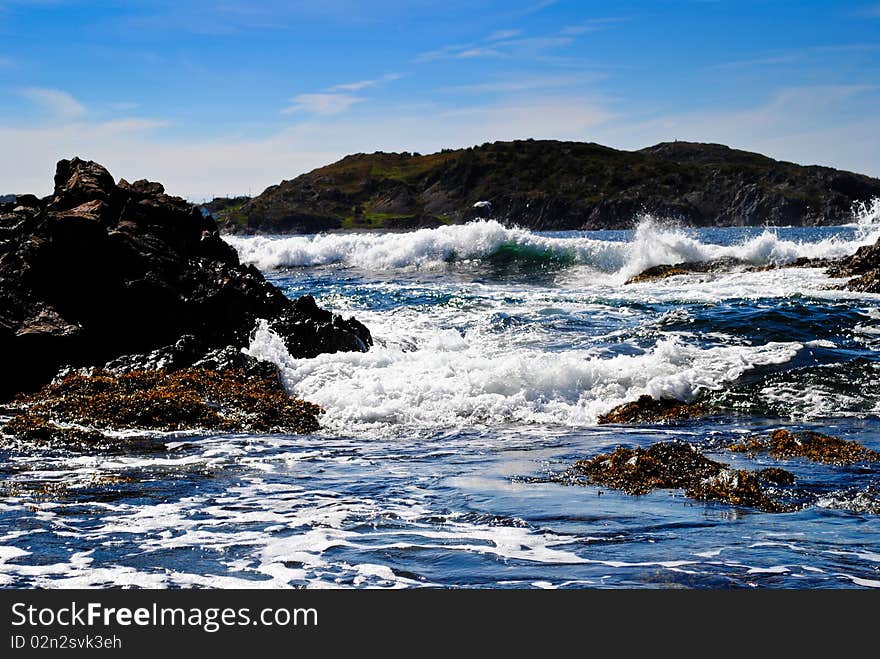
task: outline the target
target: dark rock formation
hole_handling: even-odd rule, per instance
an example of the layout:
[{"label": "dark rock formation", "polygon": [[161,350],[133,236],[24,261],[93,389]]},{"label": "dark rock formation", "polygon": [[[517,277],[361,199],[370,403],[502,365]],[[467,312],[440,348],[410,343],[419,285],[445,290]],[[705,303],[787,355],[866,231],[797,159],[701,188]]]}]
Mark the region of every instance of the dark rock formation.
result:
[{"label": "dark rock formation", "polygon": [[744,260],[730,257],[707,261],[685,262],[669,265],[659,265],[648,268],[639,274],[632,277],[626,281],[625,285],[659,280],[678,275],[695,273],[718,274],[737,272],[767,271],[785,267],[803,267],[822,268],[832,265],[832,260],[821,258],[810,258],[802,257],[788,263],[774,264],[755,266]]},{"label": "dark rock formation", "polygon": [[656,399],[648,395],[642,395],[635,401],[619,405],[609,412],[598,417],[598,424],[651,423],[663,423],[676,420],[688,419],[707,415],[712,412],[701,403],[684,403],[675,399],[669,398]]},{"label": "dark rock formation", "polygon": [[767,451],[774,458],[785,459],[800,457],[816,462],[840,465],[852,464],[860,462],[880,462],[880,454],[854,441],[843,440],[839,438],[811,431],[797,432],[793,433],[782,428],[772,432],[768,438],[752,437],[743,442],[737,443],[729,447],[730,451],[754,454]]},{"label": "dark rock formation", "polygon": [[659,265],[648,268],[639,274],[632,277],[625,281],[625,285],[659,280],[674,276],[688,274],[690,271],[679,265]]},{"label": "dark rock formation", "polygon": [[366,350],[371,343],[370,331],[354,319],[346,320],[318,308],[310,295],[291,302],[252,266],[241,266],[235,251],[221,239],[215,221],[181,199],[166,195],[161,184],[143,180],[130,183],[122,179],[117,185],[103,166],[76,158],[58,162],[53,195],[42,200],[18,197],[15,206],[0,206],[0,358],[3,364],[0,400],[49,382],[61,366],[97,366],[126,355],[157,353],[157,366],[187,367],[228,348],[245,347],[258,319],[266,319],[296,357],[310,357],[322,352]]},{"label": "dark rock formation", "polygon": [[644,449],[619,447],[609,454],[602,454],[590,459],[578,461],[574,467],[575,472],[585,476],[589,482],[621,490],[629,494],[641,495],[657,489],[684,489],[686,496],[700,500],[716,500],[769,512],[779,512],[784,508],[769,496],[765,488],[766,484],[789,484],[794,482],[794,476],[784,470],[776,468],[754,472],[735,469],[706,457],[689,444],[677,442],[661,442]]},{"label": "dark rock formation", "polygon": [[334,229],[412,228],[467,221],[481,217],[538,230],[631,228],[638,213],[647,212],[694,226],[824,225],[851,222],[853,204],[880,197],[880,180],[826,167],[797,165],[716,144],[664,143],[634,152],[621,151],[590,143],[527,140],[495,143],[426,155],[403,153],[358,154],[271,187],[253,199],[219,201],[210,205],[227,231],[248,233],[313,232]]},{"label": "dark rock formation", "polygon": [[19,412],[2,430],[22,440],[41,444],[61,443],[67,448],[77,447],[88,448],[114,441],[101,430],[139,429],[168,431],[186,429],[230,431],[305,433],[318,430],[317,415],[321,413],[319,406],[289,397],[274,373],[264,378],[235,370],[219,372],[196,367],[170,372],[163,370],[137,371],[119,375],[104,371],[71,374],[29,396],[15,401]]},{"label": "dark rock formation", "polygon": [[844,285],[849,290],[872,293],[880,293],[880,240],[873,245],[860,247],[854,255],[846,257],[831,265],[828,270],[828,274],[835,277],[853,277]]}]

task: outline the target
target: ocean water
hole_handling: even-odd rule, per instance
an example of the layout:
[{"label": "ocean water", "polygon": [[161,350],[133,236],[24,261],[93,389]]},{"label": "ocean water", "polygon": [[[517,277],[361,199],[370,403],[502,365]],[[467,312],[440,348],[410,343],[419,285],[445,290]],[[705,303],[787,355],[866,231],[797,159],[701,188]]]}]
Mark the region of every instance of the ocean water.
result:
[{"label": "ocean water", "polygon": [[[840,257],[880,238],[880,206],[857,212],[851,225],[827,228],[684,230],[646,216],[633,231],[534,233],[486,221],[412,233],[229,238],[244,260],[255,264],[291,297],[311,292],[324,307],[361,319],[374,332],[373,350],[294,360],[265,325],[256,332],[248,352],[278,363],[289,391],[324,407],[321,432],[310,436],[178,434],[156,436],[155,450],[92,454],[5,447],[0,453],[0,587],[221,587],[808,588],[880,587],[880,465],[840,467],[731,454],[718,448],[730,439],[780,428],[820,430],[880,450],[880,296],[839,291],[821,269],[783,267],[797,257]],[[798,509],[775,515],[713,502],[697,502],[669,490],[636,497],[597,487],[566,484],[558,478],[575,461],[621,445],[634,446],[672,439],[692,442],[717,459],[745,468],[781,465],[797,475]],[[644,393],[688,400],[707,398],[724,410],[717,416],[670,425],[629,427],[596,425],[597,416]],[[624,280],[652,265],[725,257],[783,266],[768,271],[688,275],[626,286]]]}]

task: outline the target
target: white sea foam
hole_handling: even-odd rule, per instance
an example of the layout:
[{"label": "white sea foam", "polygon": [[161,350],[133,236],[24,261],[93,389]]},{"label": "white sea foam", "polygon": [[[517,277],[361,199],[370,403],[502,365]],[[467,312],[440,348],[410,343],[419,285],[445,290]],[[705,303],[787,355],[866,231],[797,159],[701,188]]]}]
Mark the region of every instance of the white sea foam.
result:
[{"label": "white sea foam", "polygon": [[379,271],[406,268],[437,268],[450,261],[464,261],[487,258],[507,247],[539,258],[543,256],[596,265],[601,269],[615,270],[621,262],[621,243],[583,238],[546,237],[521,228],[508,228],[493,220],[480,220],[463,225],[445,226],[433,229],[423,229],[408,233],[374,233],[322,234],[314,236],[266,237],[225,237],[238,251],[242,261],[254,264],[263,269],[338,264]]},{"label": "white sea foam", "polygon": [[619,274],[629,277],[657,265],[716,260],[724,258],[738,259],[754,265],[778,264],[783,265],[801,258],[836,258],[852,254],[861,246],[874,243],[880,236],[880,227],[864,225],[855,238],[847,240],[836,237],[829,237],[815,242],[783,239],[773,229],[766,229],[759,235],[731,245],[705,243],[682,229],[665,227],[651,218],[646,218],[639,224],[632,243],[628,244],[627,258]]},{"label": "white sea foam", "polygon": [[552,353],[527,345],[499,344],[496,337],[475,331],[461,335],[458,331],[401,328],[399,322],[381,322],[378,317],[370,321],[375,334],[384,338],[384,345],[374,346],[369,352],[327,354],[303,361],[290,358],[279,338],[263,324],[255,334],[248,353],[279,364],[288,389],[328,410],[322,422],[333,431],[386,434],[417,429],[429,430],[511,422],[559,424],[569,426],[593,425],[598,415],[642,394],[690,400],[703,391],[719,389],[757,366],[789,362],[803,346],[797,343],[771,343],[761,346],[730,345],[700,348],[672,334],[641,354],[605,356],[585,348]]},{"label": "white sea foam", "polygon": [[493,220],[481,220],[466,224],[419,230],[411,233],[361,233],[276,237],[227,237],[244,262],[254,264],[263,269],[331,265],[352,266],[371,271],[383,271],[401,269],[436,269],[457,262],[480,261],[502,253],[513,259],[554,260],[573,265],[586,265],[603,272],[628,277],[656,265],[730,258],[739,259],[755,265],[784,264],[799,258],[835,258],[853,253],[858,247],[875,242],[880,236],[880,229],[872,209],[859,218],[859,230],[853,238],[830,237],[814,242],[785,239],[771,228],[732,246],[703,242],[689,231],[665,224],[650,216],[643,216],[630,242],[603,240],[579,234],[566,237],[544,235],[520,228],[508,228]]}]

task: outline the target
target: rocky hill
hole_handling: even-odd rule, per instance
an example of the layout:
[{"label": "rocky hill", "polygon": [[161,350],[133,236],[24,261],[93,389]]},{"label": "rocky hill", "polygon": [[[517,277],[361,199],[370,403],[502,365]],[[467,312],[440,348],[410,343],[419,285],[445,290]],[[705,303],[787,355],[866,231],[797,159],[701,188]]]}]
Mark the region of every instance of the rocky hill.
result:
[{"label": "rocky hill", "polygon": [[218,200],[208,205],[226,231],[239,233],[310,232],[337,229],[408,229],[467,221],[476,217],[492,217],[508,224],[540,230],[629,228],[638,212],[647,211],[694,225],[814,225],[850,222],[852,204],[880,196],[880,179],[821,166],[803,166],[720,145],[679,142],[663,143],[637,151],[622,151],[591,143],[528,140],[490,143],[481,146],[426,155],[403,153],[357,154],[269,188],[253,199]]}]

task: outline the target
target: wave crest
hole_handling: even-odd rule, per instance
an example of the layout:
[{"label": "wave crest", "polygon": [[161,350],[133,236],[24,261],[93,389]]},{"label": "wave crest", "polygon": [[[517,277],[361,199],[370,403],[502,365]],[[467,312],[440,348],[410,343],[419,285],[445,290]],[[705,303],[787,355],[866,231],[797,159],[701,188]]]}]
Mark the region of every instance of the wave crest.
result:
[{"label": "wave crest", "polygon": [[642,354],[604,357],[586,349],[550,354],[534,348],[502,346],[491,338],[475,333],[464,336],[453,330],[416,331],[416,339],[390,323],[372,328],[385,340],[366,353],[333,353],[306,360],[291,359],[279,338],[264,323],[256,332],[248,353],[278,365],[288,391],[324,407],[329,413],[321,420],[331,431],[364,434],[437,430],[468,426],[513,423],[535,423],[577,427],[594,425],[598,415],[644,394],[690,400],[707,391],[719,389],[755,369],[791,362],[804,346],[798,343],[770,343],[759,346],[721,346],[701,348],[670,335]]},{"label": "wave crest", "polygon": [[785,239],[771,228],[735,244],[727,245],[703,242],[692,231],[667,225],[648,215],[643,216],[630,241],[600,239],[582,234],[546,235],[519,228],[509,228],[493,220],[481,220],[462,225],[453,225],[404,233],[381,233],[321,234],[316,236],[252,237],[226,237],[227,241],[238,251],[241,260],[266,270],[280,268],[339,265],[374,271],[454,267],[458,264],[479,262],[491,264],[519,262],[542,264],[587,266],[605,273],[628,277],[658,265],[732,258],[758,265],[783,265],[800,258],[836,258],[854,253],[860,246],[874,243],[880,236],[880,199],[858,211],[858,230],[852,238],[830,237],[814,242]]}]

